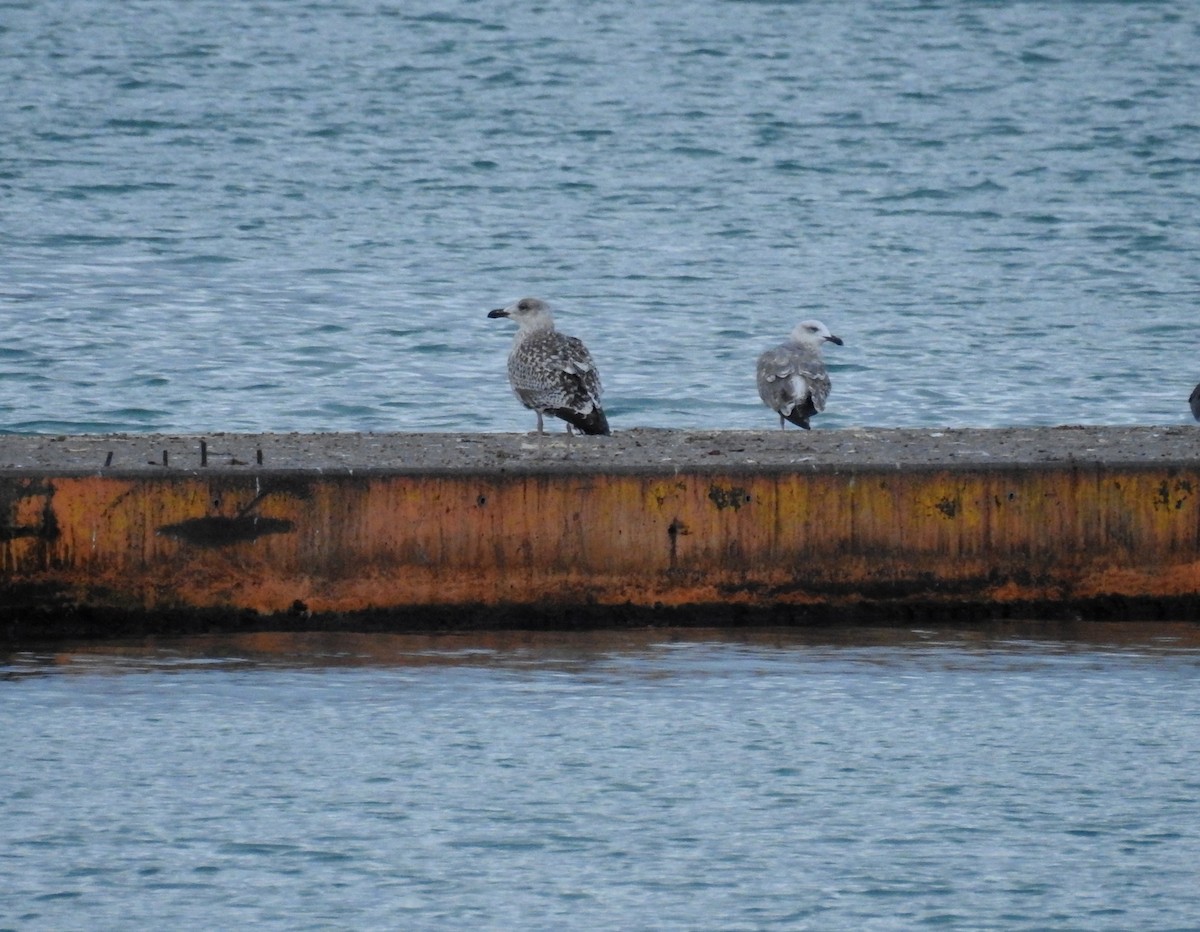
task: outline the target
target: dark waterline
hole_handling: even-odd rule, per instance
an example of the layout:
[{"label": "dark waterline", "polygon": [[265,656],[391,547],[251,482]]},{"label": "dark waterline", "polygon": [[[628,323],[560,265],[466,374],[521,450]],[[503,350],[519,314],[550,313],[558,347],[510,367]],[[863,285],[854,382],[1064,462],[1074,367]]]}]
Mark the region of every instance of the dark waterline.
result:
[{"label": "dark waterline", "polygon": [[844,653],[851,655],[858,650],[892,651],[899,658],[910,652],[955,650],[1035,655],[1082,651],[1166,653],[1200,652],[1200,622],[1054,620],[991,621],[967,626],[850,626],[833,624],[782,628],[647,627],[616,630],[560,631],[513,630],[431,634],[270,631],[214,635],[168,636],[10,644],[0,656],[7,662],[0,674],[6,677],[61,672],[131,672],[139,670],[207,668],[214,664],[243,669],[440,666],[477,665],[501,669],[576,657],[581,663],[638,655],[653,656],[674,645],[724,645],[732,649]]}]

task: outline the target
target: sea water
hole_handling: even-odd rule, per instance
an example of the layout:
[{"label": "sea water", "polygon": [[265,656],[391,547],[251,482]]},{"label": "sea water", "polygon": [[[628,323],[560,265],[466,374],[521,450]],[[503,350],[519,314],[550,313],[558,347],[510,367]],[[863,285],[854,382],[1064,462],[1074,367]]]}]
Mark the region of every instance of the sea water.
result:
[{"label": "sea water", "polygon": [[1190,421],[1186,398],[1200,377],[1200,8],[1185,0],[1113,2],[785,2],[554,0],[536,3],[355,0],[129,0],[9,0],[0,5],[0,430],[46,432],[276,430],[530,430],[533,418],[509,394],[503,365],[513,327],[485,313],[527,293],[552,301],[562,330],[583,337],[600,365],[612,427],[771,428],[776,422],[754,392],[754,358],[804,318],[822,318],[846,345],[826,348],[835,387],[818,427],[1180,423]]},{"label": "sea water", "polygon": [[1200,641],[1193,626],[1101,625],[1035,635],[1027,631],[642,632],[442,637],[273,635],[21,650],[0,659],[0,929],[811,929],[1179,930],[1195,928],[1200,911],[1200,690]]}]

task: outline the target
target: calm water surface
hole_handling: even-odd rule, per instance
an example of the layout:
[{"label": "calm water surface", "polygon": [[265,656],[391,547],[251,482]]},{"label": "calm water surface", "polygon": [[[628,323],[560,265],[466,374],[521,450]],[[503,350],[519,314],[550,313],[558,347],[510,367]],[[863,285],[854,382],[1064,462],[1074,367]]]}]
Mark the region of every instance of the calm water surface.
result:
[{"label": "calm water surface", "polygon": [[1052,639],[1015,631],[678,632],[450,637],[266,635],[10,652],[0,667],[0,928],[28,929],[205,928],[766,929],[1185,929],[1200,917],[1200,690],[1200,635],[1196,626],[1080,626]]},{"label": "calm water surface", "polygon": [[820,427],[1190,422],[1186,399],[1200,376],[1200,115],[1200,6],[1189,0],[954,2],[672,0],[638,8],[612,0],[459,2],[146,0],[9,0],[0,4],[0,429],[12,431],[529,430],[533,421],[508,394],[503,364],[511,329],[484,312],[528,292],[558,303],[562,328],[586,339],[602,367],[613,426],[773,427],[753,388],[753,358],[805,316],[822,317],[847,344],[830,350],[835,390]]}]

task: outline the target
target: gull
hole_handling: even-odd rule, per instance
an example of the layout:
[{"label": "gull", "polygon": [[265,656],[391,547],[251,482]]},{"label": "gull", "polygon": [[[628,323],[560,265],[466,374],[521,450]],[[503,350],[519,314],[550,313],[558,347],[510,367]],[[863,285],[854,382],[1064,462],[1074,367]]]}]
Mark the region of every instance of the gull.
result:
[{"label": "gull", "polygon": [[821,344],[828,342],[843,346],[843,340],[832,334],[824,323],[813,319],[796,324],[787,341],[763,353],[757,362],[757,385],[759,394],[765,404],[779,414],[781,430],[786,428],[785,421],[790,421],[804,429],[810,429],[809,418],[823,411],[832,385],[820,353]]},{"label": "gull", "polygon": [[1189,402],[1193,415],[1196,420],[1200,421],[1200,384],[1198,384],[1192,392],[1189,398]]},{"label": "gull", "polygon": [[579,339],[556,331],[551,310],[545,301],[532,297],[525,297],[505,307],[489,311],[488,318],[509,317],[519,325],[507,362],[508,374],[513,391],[522,404],[536,413],[538,434],[543,433],[543,414],[566,420],[568,433],[572,433],[572,425],[585,434],[610,434],[609,425],[600,404],[601,387],[600,376],[588,350]]}]

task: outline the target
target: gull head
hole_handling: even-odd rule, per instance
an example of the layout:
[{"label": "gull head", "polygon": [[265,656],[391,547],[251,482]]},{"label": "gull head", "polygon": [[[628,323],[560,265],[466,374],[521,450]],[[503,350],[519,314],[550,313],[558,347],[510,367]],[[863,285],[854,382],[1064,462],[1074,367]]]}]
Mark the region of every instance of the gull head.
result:
[{"label": "gull head", "polygon": [[490,311],[487,316],[491,318],[507,317],[515,321],[521,330],[553,329],[553,318],[549,305],[543,300],[533,297],[525,297],[503,308],[498,308]]},{"label": "gull head", "polygon": [[790,338],[793,342],[815,348],[826,342],[830,342],[836,345],[843,345],[843,339],[831,333],[827,326],[823,322],[816,320],[806,320],[797,324],[791,333]]}]

